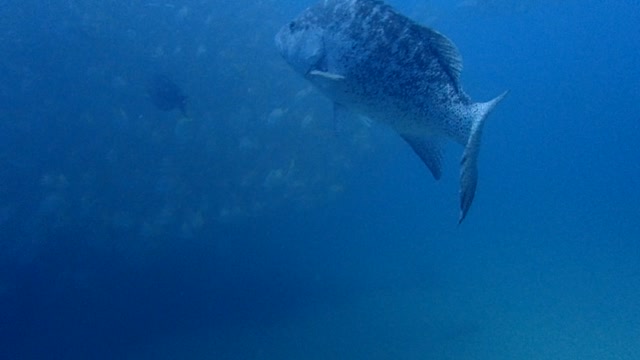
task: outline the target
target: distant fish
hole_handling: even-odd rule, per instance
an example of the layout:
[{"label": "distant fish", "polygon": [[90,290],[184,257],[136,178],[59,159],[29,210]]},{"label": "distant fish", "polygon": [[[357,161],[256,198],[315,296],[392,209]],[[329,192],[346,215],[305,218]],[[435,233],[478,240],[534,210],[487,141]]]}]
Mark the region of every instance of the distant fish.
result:
[{"label": "distant fish", "polygon": [[179,87],[171,79],[164,75],[155,75],[150,81],[147,88],[148,95],[154,105],[159,109],[165,111],[171,111],[175,109],[179,109],[183,116],[187,117],[187,112],[186,108],[187,102],[187,98]]},{"label": "distant fish", "polygon": [[463,62],[455,45],[442,34],[418,24],[378,0],[322,0],[285,26],[276,35],[275,42],[281,54],[290,65],[334,102],[334,112],[343,109],[362,114],[390,126],[409,144],[430,170],[436,179],[441,178],[442,140],[448,138],[465,146],[461,162],[460,209],[459,223],[463,221],[474,198],[477,181],[477,162],[481,135],[485,119],[497,103],[502,100],[506,92],[487,103],[473,103],[458,84]]}]

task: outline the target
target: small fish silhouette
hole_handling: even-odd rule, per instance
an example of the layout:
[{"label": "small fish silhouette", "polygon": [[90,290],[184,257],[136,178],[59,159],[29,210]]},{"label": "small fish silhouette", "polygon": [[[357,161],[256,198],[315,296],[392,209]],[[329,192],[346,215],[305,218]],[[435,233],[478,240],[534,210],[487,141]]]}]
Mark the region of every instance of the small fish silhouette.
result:
[{"label": "small fish silhouette", "polygon": [[150,81],[147,88],[147,93],[153,104],[159,109],[163,111],[171,111],[175,109],[179,109],[183,116],[187,117],[187,111],[186,107],[187,103],[187,97],[178,85],[168,77],[164,75],[155,75]]}]

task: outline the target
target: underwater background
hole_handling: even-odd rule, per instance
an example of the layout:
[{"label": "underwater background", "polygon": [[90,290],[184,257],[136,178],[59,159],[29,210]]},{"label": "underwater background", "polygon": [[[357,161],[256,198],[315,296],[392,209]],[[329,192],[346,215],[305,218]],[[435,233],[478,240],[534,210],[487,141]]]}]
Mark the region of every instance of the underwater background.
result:
[{"label": "underwater background", "polygon": [[[388,0],[400,12],[445,34],[456,43],[464,59],[462,86],[475,101],[486,101],[508,89],[510,93],[489,118],[483,136],[477,197],[466,221],[457,227],[459,145],[448,145],[443,178],[438,183],[402,139],[386,127],[355,118],[336,134],[331,103],[301,78],[279,56],[272,40],[277,30],[314,1],[270,0],[234,1],[4,0],[0,14],[0,359],[537,359],[640,360],[640,3],[636,1]],[[152,78],[166,79],[164,93]],[[177,104],[186,98],[185,112]]]}]

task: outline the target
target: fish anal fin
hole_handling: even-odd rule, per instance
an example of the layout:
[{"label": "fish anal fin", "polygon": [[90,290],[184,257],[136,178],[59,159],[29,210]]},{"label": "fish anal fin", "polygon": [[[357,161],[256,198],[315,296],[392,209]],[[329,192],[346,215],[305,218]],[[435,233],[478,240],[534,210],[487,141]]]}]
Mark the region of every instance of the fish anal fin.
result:
[{"label": "fish anal fin", "polygon": [[411,147],[429,169],[436,180],[440,179],[442,175],[442,150],[440,145],[438,139],[432,136],[430,137],[418,136],[402,134],[401,136]]}]

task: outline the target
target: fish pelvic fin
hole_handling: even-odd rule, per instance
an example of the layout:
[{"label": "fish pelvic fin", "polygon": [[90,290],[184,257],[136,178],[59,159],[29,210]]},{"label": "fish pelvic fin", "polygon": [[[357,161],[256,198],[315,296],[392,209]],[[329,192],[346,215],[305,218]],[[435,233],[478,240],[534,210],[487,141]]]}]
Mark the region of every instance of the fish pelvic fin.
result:
[{"label": "fish pelvic fin", "polygon": [[485,121],[488,116],[498,103],[507,95],[508,90],[492,100],[484,103],[479,103],[473,104],[471,108],[472,120],[470,133],[461,159],[460,170],[460,214],[458,224],[462,223],[466,216],[475,196],[477,184],[478,174],[477,165],[482,133]]}]

